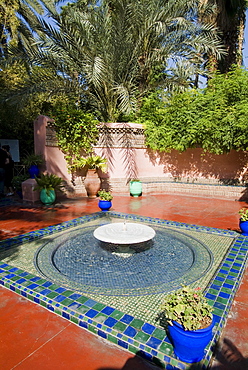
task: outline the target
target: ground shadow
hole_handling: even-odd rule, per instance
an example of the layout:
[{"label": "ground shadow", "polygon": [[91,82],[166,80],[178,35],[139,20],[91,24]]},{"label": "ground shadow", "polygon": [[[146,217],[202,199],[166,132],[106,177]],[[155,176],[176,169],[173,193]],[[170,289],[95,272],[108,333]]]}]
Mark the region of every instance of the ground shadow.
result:
[{"label": "ground shadow", "polygon": [[216,349],[215,358],[217,362],[217,363],[212,366],[210,370],[248,370],[248,357],[244,357],[237,347],[232,343],[232,341],[227,338],[224,338],[221,344],[218,345]]},{"label": "ground shadow", "polygon": [[[231,340],[224,338],[222,342],[216,347],[215,358],[215,363],[208,369],[213,370],[248,370],[248,357],[244,357],[237,347],[233,344]],[[142,351],[138,351],[137,355],[127,360],[123,367],[119,368],[113,367],[101,367],[96,370],[158,370],[165,367],[158,361],[158,363],[152,363],[146,360],[145,355]],[[189,370],[199,369],[196,364],[192,364],[188,369]]]},{"label": "ground shadow", "polygon": [[141,351],[138,351],[136,355],[133,357],[128,359],[124,365],[124,366],[120,368],[112,367],[101,367],[96,370],[159,370],[164,369],[164,367],[161,362],[157,359],[157,363],[152,363],[147,359],[146,358],[146,354]]}]

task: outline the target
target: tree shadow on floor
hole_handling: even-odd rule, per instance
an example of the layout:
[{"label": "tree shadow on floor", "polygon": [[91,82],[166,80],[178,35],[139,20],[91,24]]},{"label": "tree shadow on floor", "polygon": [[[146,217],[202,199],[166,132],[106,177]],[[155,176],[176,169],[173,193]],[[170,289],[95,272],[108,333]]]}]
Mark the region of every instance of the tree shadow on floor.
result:
[{"label": "tree shadow on floor", "polygon": [[[218,345],[216,350],[215,357],[215,363],[210,368],[210,370],[248,370],[248,357],[244,357],[237,347],[233,344],[231,340],[224,338],[221,344]],[[137,355],[127,360],[123,367],[119,368],[113,367],[101,367],[96,370],[158,370],[164,367],[159,363],[156,365],[149,362],[142,358],[144,356],[137,354]],[[197,368],[192,364],[192,370]],[[188,368],[191,369],[191,367]]]},{"label": "tree shadow on floor", "polygon": [[215,358],[217,362],[217,363],[212,366],[210,370],[248,370],[248,357],[244,357],[237,347],[233,344],[231,340],[224,338],[222,344],[218,346],[218,347],[215,354]]}]

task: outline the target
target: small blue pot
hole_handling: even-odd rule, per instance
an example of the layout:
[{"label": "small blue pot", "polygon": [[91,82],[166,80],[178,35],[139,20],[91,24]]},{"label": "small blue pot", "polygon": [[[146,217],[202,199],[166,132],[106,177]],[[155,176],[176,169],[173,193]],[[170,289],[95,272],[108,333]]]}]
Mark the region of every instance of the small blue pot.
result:
[{"label": "small blue pot", "polygon": [[108,211],[112,206],[112,202],[110,201],[103,200],[99,200],[98,204],[99,208],[103,211]]},{"label": "small blue pot", "polygon": [[40,171],[39,170],[38,166],[36,165],[31,165],[29,169],[28,170],[30,177],[30,178],[35,179],[33,178],[38,177]]},{"label": "small blue pot", "polygon": [[248,221],[241,221],[240,219],[239,225],[242,232],[242,235],[247,236],[248,236]]},{"label": "small blue pot", "polygon": [[194,331],[186,330],[178,323],[174,321],[172,327],[170,324],[168,327],[169,334],[173,343],[175,355],[182,361],[189,363],[194,363],[198,362],[202,360],[204,356],[204,350],[207,345],[210,341],[212,337],[212,331],[214,324],[214,319],[211,325],[207,328],[195,330]]}]

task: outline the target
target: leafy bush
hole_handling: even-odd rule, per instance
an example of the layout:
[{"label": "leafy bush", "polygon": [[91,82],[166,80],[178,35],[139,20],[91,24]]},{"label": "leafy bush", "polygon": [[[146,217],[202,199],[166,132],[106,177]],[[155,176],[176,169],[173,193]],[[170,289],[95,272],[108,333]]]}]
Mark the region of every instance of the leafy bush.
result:
[{"label": "leafy bush", "polygon": [[185,330],[195,330],[204,328],[210,325],[212,321],[212,314],[213,308],[208,304],[207,300],[200,289],[193,289],[187,286],[185,286],[178,290],[167,295],[164,300],[160,308],[161,308],[168,323],[172,325],[174,320],[183,326]]},{"label": "leafy bush", "polygon": [[174,95],[164,103],[163,103],[158,93],[156,97],[153,95],[145,99],[140,114],[139,121],[145,125],[146,144],[150,147],[155,150],[165,151],[169,152],[174,149],[182,152],[188,148],[201,147],[206,151],[218,154],[226,153],[233,149],[236,150],[248,150],[248,137],[247,133],[248,127],[248,71],[242,68],[233,67],[233,70],[224,75],[216,74],[209,82],[207,87],[202,90],[190,90]]}]

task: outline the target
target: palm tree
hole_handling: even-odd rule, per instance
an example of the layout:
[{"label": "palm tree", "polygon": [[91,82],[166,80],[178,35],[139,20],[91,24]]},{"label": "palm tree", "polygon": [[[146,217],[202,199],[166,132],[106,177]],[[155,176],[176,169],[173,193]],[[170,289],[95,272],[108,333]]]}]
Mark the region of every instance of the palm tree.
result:
[{"label": "palm tree", "polygon": [[28,21],[31,26],[32,22],[33,10],[39,14],[43,13],[43,9],[39,1],[35,0],[1,0],[0,7],[0,56],[4,56],[7,51],[7,47],[9,43],[16,45],[18,42],[18,36],[19,32],[23,32],[25,35],[25,29],[27,29],[24,21]]},{"label": "palm tree", "polygon": [[[218,62],[211,54],[210,59],[213,69],[218,69],[222,73],[227,73],[233,64],[242,65],[242,53],[244,37],[244,29],[246,16],[245,14],[248,4],[247,0],[200,0],[200,19],[213,22],[219,31],[219,35],[226,50],[226,54]],[[211,13],[202,10],[209,6],[209,5],[214,6],[216,10]]]},{"label": "palm tree", "polygon": [[[171,77],[174,66],[179,61],[192,66],[192,73],[203,73],[204,54],[211,53],[219,60],[222,50],[213,25],[207,23],[201,24],[196,21],[197,7],[197,0],[143,0],[79,1],[64,8],[61,14],[56,11],[55,2],[44,0],[42,2],[52,21],[48,22],[34,15],[32,19],[32,29],[36,30],[36,35],[29,35],[26,39],[22,34],[22,56],[32,65],[37,64],[45,68],[52,69],[57,77],[56,81],[45,76],[37,78],[33,75],[33,81],[29,83],[32,91],[42,91],[46,88],[52,93],[64,90],[77,96],[78,102],[82,105],[86,104],[102,119],[115,121],[122,115],[137,110],[142,98],[155,89],[168,87],[174,81]],[[29,87],[27,83],[25,87],[27,93]],[[17,55],[16,48],[13,55]]]}]

